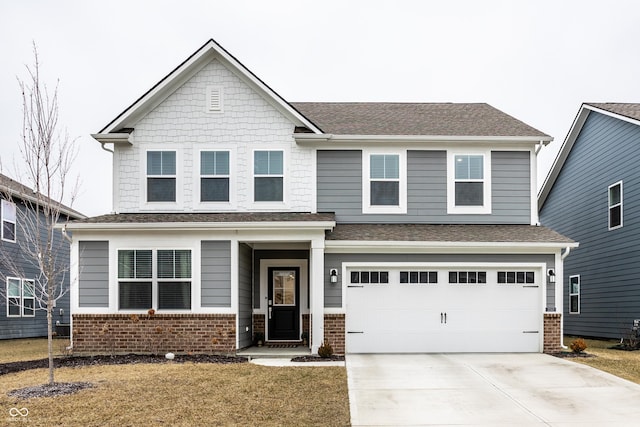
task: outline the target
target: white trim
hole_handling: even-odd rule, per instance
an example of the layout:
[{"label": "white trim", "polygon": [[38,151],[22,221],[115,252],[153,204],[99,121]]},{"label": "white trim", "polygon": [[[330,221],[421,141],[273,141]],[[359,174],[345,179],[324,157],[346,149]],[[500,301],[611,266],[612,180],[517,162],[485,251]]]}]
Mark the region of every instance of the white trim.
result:
[{"label": "white trim", "polygon": [[326,240],[325,245],[325,252],[330,253],[387,253],[391,252],[424,253],[438,252],[455,253],[495,253],[513,252],[522,253],[546,253],[550,250],[559,250],[568,247],[578,247],[578,243],[555,243],[545,242],[541,243],[525,242],[439,242],[417,241],[338,241]]},{"label": "white trim", "polygon": [[[624,217],[624,205],[623,200],[624,196],[623,189],[623,181],[621,180],[617,182],[608,186],[607,195],[608,204],[607,215],[607,222],[609,231],[615,230],[623,227],[624,223],[623,219]],[[617,206],[621,207],[620,208],[620,224],[616,226],[612,227],[611,224],[611,209]],[[612,205],[611,202],[611,188],[620,185],[620,202],[616,204]]]},{"label": "white trim", "polygon": [[[397,149],[389,148],[387,149],[362,149],[362,214],[407,214],[407,149]],[[372,155],[394,155],[398,156],[399,166],[399,176],[397,180],[399,184],[399,203],[397,206],[377,205],[371,205],[370,192],[372,178],[370,178],[370,161]],[[373,179],[380,182],[383,179]],[[392,179],[391,181],[396,181],[396,179]]]},{"label": "white trim", "polygon": [[[172,145],[172,149],[161,146],[148,146],[141,150],[142,156],[141,155],[140,186],[141,190],[140,199],[141,210],[147,211],[151,210],[156,211],[161,211],[166,210],[173,211],[180,210],[183,205],[183,190],[184,180],[183,173],[184,173],[182,165],[183,161],[183,147],[178,145]],[[174,177],[175,181],[175,201],[171,202],[151,202],[147,201],[147,169],[147,162],[148,152],[175,152],[176,164],[175,176],[165,176],[168,178]],[[159,175],[153,175],[150,177],[163,177]]]},{"label": "white trim", "polygon": [[360,142],[358,143],[377,142],[407,142],[430,143],[453,143],[458,142],[471,143],[475,142],[496,144],[537,144],[541,143],[546,145],[553,141],[553,137],[515,136],[468,136],[446,135],[360,135],[356,134],[352,135],[339,135],[322,133],[318,134],[302,133],[293,135],[298,144],[315,145],[328,149],[340,149],[340,147],[333,147],[333,144]]},{"label": "white trim", "polygon": [[[289,210],[288,202],[289,190],[289,185],[291,169],[289,163],[290,154],[288,146],[280,145],[274,145],[269,147],[259,148],[255,148],[250,151],[250,160],[248,163],[250,166],[249,194],[248,203],[250,210],[264,211]],[[281,176],[283,180],[283,201],[255,201],[255,177],[266,177],[270,176],[277,177],[281,175],[267,175],[255,174],[255,153],[258,151],[276,152],[277,151],[282,152],[283,162],[283,170]]]},{"label": "white trim", "polygon": [[[1,217],[0,224],[2,240],[7,242],[16,243],[17,241],[17,206],[14,202],[4,199],[3,198],[0,202]],[[4,227],[5,222],[13,225],[13,239],[5,238]],[[8,209],[12,209],[14,216],[13,220],[5,217],[5,213]]]},{"label": "white trim", "polygon": [[329,230],[336,226],[335,221],[253,221],[251,222],[157,222],[135,223],[71,223],[67,224],[67,230],[107,231],[129,230],[127,231],[140,230],[155,230],[162,229],[191,230],[242,230],[251,231],[274,230],[282,229],[283,230],[313,231],[324,230]]},{"label": "white trim", "polygon": [[[6,318],[30,318],[35,317],[36,307],[35,302],[35,281],[36,280],[10,276],[6,276],[5,281],[5,292],[6,314]],[[18,281],[19,291],[19,296],[9,296],[9,281]],[[10,307],[14,307],[17,305],[8,303],[10,298],[17,298],[18,302],[17,306],[19,310],[19,315],[10,314]],[[34,296],[30,297],[25,297],[24,287],[27,282],[32,284],[33,288]],[[33,301],[32,309],[33,313],[31,314],[25,314],[25,307],[24,303],[25,299],[29,299]]]},{"label": "white trim", "polygon": [[[447,150],[447,214],[491,214],[492,208],[492,188],[491,177],[492,173],[491,164],[491,149],[484,150],[470,149],[454,149],[452,150]],[[483,182],[483,206],[457,206],[455,203],[455,186],[456,182],[455,175],[455,157],[463,155],[478,156],[483,156],[483,178],[481,182]]]},{"label": "white trim", "polygon": [[537,168],[537,157],[535,148],[531,148],[530,153],[530,171],[529,175],[530,185],[530,205],[529,207],[531,215],[530,225],[535,225],[539,224],[539,213],[537,205],[537,175],[538,177]]},{"label": "white trim", "polygon": [[[569,297],[568,314],[581,314],[581,277],[580,273],[575,275],[569,275]],[[571,297],[573,296],[577,296],[578,306],[578,311],[572,311],[572,306]],[[572,285],[571,280],[573,278],[577,278],[578,289],[578,293],[572,293]]]}]

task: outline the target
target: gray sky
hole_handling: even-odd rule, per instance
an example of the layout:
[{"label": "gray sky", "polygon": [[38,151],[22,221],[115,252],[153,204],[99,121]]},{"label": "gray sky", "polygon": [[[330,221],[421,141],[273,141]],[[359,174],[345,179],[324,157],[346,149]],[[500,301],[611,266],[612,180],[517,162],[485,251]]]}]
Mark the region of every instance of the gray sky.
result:
[{"label": "gray sky", "polygon": [[38,45],[42,75],[51,87],[59,79],[61,120],[80,147],[74,173],[81,177],[81,193],[73,207],[90,216],[111,211],[111,157],[91,137],[209,39],[213,38],[288,101],[486,102],[554,137],[555,141],[541,152],[539,178],[542,182],[582,102],[640,102],[640,2],[633,0],[535,0],[345,1],[275,1],[155,0],[65,1],[24,0],[0,2],[0,157],[4,173],[13,176],[21,123],[21,102],[16,76],[25,77],[25,64],[32,64],[32,40]]}]

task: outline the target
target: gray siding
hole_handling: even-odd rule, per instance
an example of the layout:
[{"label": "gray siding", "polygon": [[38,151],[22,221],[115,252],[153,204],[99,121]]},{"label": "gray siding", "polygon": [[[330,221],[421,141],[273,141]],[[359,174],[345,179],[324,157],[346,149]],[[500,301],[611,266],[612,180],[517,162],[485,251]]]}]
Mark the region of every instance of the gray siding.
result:
[{"label": "gray siding", "polygon": [[[260,261],[263,259],[309,259],[309,251],[303,250],[254,250],[254,266],[255,266],[253,274],[254,280],[253,298],[254,304],[254,308],[259,308],[260,298],[266,297],[260,295]],[[301,307],[308,307],[308,300],[306,301],[300,300]]]},{"label": "gray siding", "polygon": [[202,307],[231,307],[231,268],[230,241],[201,241],[201,303]]},{"label": "gray siding", "polygon": [[239,276],[238,274],[239,286],[238,323],[239,329],[238,333],[239,339],[239,348],[249,347],[252,343],[252,248],[245,244],[239,244],[238,260]]},{"label": "gray siding", "polygon": [[[632,325],[633,319],[640,319],[640,265],[637,260],[640,255],[637,244],[640,239],[640,170],[637,165],[640,158],[640,127],[602,114],[591,112],[586,121],[541,211],[541,223],[579,242],[580,246],[565,259],[564,319],[565,333],[586,336],[620,338]],[[623,179],[623,228],[608,231],[608,186]],[[569,296],[568,281],[569,275],[581,275],[581,314],[569,314]]]},{"label": "gray siding", "polygon": [[[33,217],[35,213],[18,200],[16,200],[17,214],[16,237],[17,243],[0,241],[0,284],[6,291],[6,277],[18,277],[22,279],[35,279],[39,273],[35,261],[30,261],[27,254],[20,249],[20,242],[24,242],[24,238],[21,221],[24,225],[25,216]],[[47,329],[46,310],[36,310],[34,317],[7,317],[7,298],[0,298],[0,339],[43,337],[47,336]],[[69,277],[67,273],[69,268],[70,248],[69,242],[61,234],[57,229],[54,233],[54,243],[56,259],[60,266],[60,271],[64,271],[63,282],[63,288],[67,290],[65,295],[57,301],[56,307],[53,311],[53,324],[57,321],[64,324],[68,324],[70,320]],[[11,260],[12,266],[7,265],[5,260]]]},{"label": "gray siding", "polygon": [[489,224],[506,223],[529,224],[531,220],[530,177],[530,152],[519,152],[493,151],[491,164],[492,184],[492,213],[487,215],[447,215],[447,151],[409,150],[407,154],[407,214],[394,215],[362,214],[362,152],[357,150],[351,151],[335,151],[317,151],[317,167],[318,183],[317,196],[318,212],[335,212],[337,221],[351,223],[434,223],[443,224],[466,223],[484,223]]},{"label": "gray siding", "polygon": [[109,241],[79,241],[79,307],[109,307]]},{"label": "gray siding", "polygon": [[[492,254],[488,255],[476,254],[364,254],[325,254],[325,270],[336,268],[342,272],[342,262],[375,262],[384,263],[417,262],[431,263],[464,262],[471,263],[475,262],[508,263],[521,262],[546,263],[547,268],[555,268],[555,255],[503,254]],[[328,275],[325,275],[325,307],[342,307],[342,287],[338,284],[331,284]],[[547,293],[546,310],[553,310],[554,304],[554,284],[548,284]]]}]

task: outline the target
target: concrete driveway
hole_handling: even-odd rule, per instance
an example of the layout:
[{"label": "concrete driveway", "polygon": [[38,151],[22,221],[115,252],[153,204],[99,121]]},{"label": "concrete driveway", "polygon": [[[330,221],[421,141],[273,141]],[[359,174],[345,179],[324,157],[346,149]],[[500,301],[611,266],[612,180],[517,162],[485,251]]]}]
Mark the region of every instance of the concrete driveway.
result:
[{"label": "concrete driveway", "polygon": [[519,426],[605,426],[632,425],[638,421],[640,414],[640,385],[619,378],[586,366],[544,354],[418,354],[414,355],[348,355],[346,359],[352,425],[356,426],[367,425],[392,425]]}]

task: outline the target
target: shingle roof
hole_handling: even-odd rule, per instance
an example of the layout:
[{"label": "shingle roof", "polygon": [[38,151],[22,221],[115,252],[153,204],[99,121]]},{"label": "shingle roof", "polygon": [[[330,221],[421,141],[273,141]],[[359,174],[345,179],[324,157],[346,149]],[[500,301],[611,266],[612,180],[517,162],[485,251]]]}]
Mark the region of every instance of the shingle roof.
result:
[{"label": "shingle roof", "polygon": [[334,229],[326,234],[326,240],[337,241],[390,241],[459,242],[536,243],[553,243],[572,244],[574,241],[546,227],[525,225],[444,225],[422,224],[338,224]]},{"label": "shingle roof", "polygon": [[640,103],[585,103],[585,104],[607,111],[624,116],[628,117],[633,119],[640,120]]},{"label": "shingle roof", "polygon": [[[36,202],[35,194],[33,190],[25,185],[3,174],[0,174],[0,195],[6,193],[13,198],[15,198],[32,202]],[[56,201],[52,201],[60,206],[60,212],[65,215],[71,218],[85,218],[85,215],[63,204]],[[47,200],[45,195],[43,200]]]},{"label": "shingle roof", "polygon": [[198,223],[251,222],[330,222],[335,221],[335,215],[332,213],[319,213],[315,214],[307,213],[125,213],[121,214],[109,214],[85,219],[72,222],[75,224],[119,224],[154,223]]},{"label": "shingle roof", "polygon": [[326,133],[342,135],[419,135],[442,136],[496,136],[537,137],[550,138],[546,134],[485,103],[329,103],[298,102],[290,104]]}]

